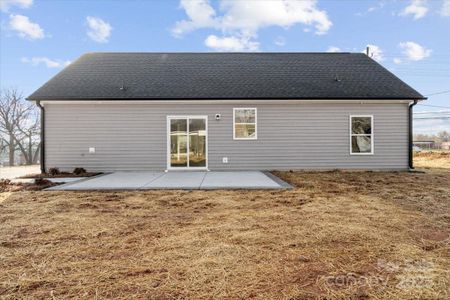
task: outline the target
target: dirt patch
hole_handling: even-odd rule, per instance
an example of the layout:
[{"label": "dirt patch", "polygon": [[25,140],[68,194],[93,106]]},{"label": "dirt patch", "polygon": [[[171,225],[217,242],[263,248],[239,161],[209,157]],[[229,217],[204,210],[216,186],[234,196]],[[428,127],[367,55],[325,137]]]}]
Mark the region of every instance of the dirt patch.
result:
[{"label": "dirt patch", "polygon": [[291,190],[261,191],[236,191],[224,190],[210,191],[60,192],[26,191],[2,193],[3,200],[0,204],[0,296],[7,299],[25,298],[42,299],[54,298],[177,299],[402,299],[445,299],[449,294],[450,245],[446,236],[450,227],[450,169],[430,169],[424,173],[384,172],[275,172],[295,187]]}]

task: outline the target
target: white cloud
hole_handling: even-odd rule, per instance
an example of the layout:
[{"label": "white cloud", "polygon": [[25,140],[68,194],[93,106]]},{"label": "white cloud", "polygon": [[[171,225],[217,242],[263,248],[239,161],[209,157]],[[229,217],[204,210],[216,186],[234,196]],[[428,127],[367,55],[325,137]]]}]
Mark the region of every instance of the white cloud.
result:
[{"label": "white cloud", "polygon": [[189,18],[189,20],[184,20],[176,22],[175,26],[172,30],[172,33],[177,36],[187,32],[201,28],[214,27],[218,27],[219,25],[218,21],[215,18],[215,10],[212,8],[207,0],[180,0],[180,7],[185,10],[185,12]]},{"label": "white cloud", "polygon": [[338,47],[334,46],[330,46],[326,51],[327,52],[341,52],[341,49]]},{"label": "white cloud", "polygon": [[239,38],[234,36],[224,37],[218,37],[214,35],[209,35],[205,41],[206,46],[213,49],[217,51],[231,51],[235,52],[240,51],[258,51],[259,43],[250,40],[244,37]]},{"label": "white cloud", "polygon": [[382,9],[385,5],[385,3],[381,1],[376,4],[377,5],[371,6],[366,10],[367,11],[361,12],[356,13],[357,16],[363,16],[374,12]]},{"label": "white cloud", "polygon": [[425,17],[428,12],[428,9],[426,0],[412,0],[410,4],[401,11],[399,15],[402,16],[406,16],[413,15],[414,20],[417,20],[421,18]]},{"label": "white cloud", "polygon": [[442,6],[440,13],[442,16],[446,17],[450,17],[450,0],[444,0]]},{"label": "white cloud", "polygon": [[377,10],[382,9],[385,5],[385,3],[384,2],[380,2],[375,6],[369,7],[367,11],[367,12],[371,13],[369,12],[373,12]]},{"label": "white cloud", "polygon": [[45,37],[44,31],[39,24],[31,22],[29,18],[25,16],[21,15],[13,15],[9,15],[10,19],[9,25],[12,30],[18,32],[19,36],[23,38],[34,39],[41,39]]},{"label": "white cloud", "polygon": [[111,35],[112,27],[111,25],[100,18],[89,16],[86,19],[89,30],[87,31],[87,35],[94,41],[100,43],[106,43]]},{"label": "white cloud", "polygon": [[32,3],[33,5],[33,0],[1,0],[0,3],[0,10],[4,12],[8,12],[10,7],[16,6],[23,9],[31,7]]},{"label": "white cloud", "polygon": [[393,61],[395,64],[401,64],[403,61],[399,58],[394,58]]},{"label": "white cloud", "polygon": [[286,39],[284,37],[280,36],[278,36],[274,41],[274,42],[276,45],[281,47],[286,45]]},{"label": "white cloud", "polygon": [[[383,51],[382,50],[379,46],[375,45],[368,44],[367,47],[369,47],[369,57],[379,62],[383,61],[384,59]],[[366,53],[366,49],[365,48],[362,52]]]},{"label": "white cloud", "polygon": [[189,19],[177,22],[171,32],[176,36],[198,29],[205,28],[215,29],[221,32],[225,41],[230,41],[229,37],[234,37],[234,40],[242,40],[247,41],[249,45],[254,45],[257,34],[260,29],[272,26],[278,26],[286,29],[297,24],[302,24],[308,26],[314,26],[316,34],[324,34],[331,28],[332,24],[328,17],[326,12],[318,9],[316,0],[305,1],[289,0],[275,0],[259,1],[243,0],[239,1],[225,0],[221,0],[217,11],[213,8],[208,0],[180,0],[180,7],[184,9]]},{"label": "white cloud", "polygon": [[310,26],[315,26],[317,34],[324,34],[329,30],[332,24],[328,17],[326,12],[321,10],[317,9],[315,0],[307,1],[285,0],[253,1],[242,1],[222,0],[221,5],[222,10],[226,12],[222,19],[222,27],[227,28],[240,30],[244,32],[256,33],[261,28],[272,26],[279,26],[284,28],[288,28],[298,23],[304,24]]},{"label": "white cloud", "polygon": [[430,56],[432,51],[431,49],[427,49],[424,47],[414,42],[409,41],[407,42],[403,42],[399,44],[399,47],[404,51],[402,51],[408,60],[414,61],[418,61],[428,57]]},{"label": "white cloud", "polygon": [[48,68],[59,68],[64,67],[70,64],[72,62],[70,61],[65,61],[57,59],[50,59],[46,57],[34,57],[30,58],[24,57],[21,59],[22,63],[30,64],[33,66],[38,66],[42,64],[46,66]]}]

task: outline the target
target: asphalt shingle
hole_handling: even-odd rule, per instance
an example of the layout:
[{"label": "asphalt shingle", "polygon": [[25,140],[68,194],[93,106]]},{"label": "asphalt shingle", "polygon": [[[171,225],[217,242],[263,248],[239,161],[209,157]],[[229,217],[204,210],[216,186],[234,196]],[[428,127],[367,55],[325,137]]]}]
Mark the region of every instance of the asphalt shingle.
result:
[{"label": "asphalt shingle", "polygon": [[372,59],[361,53],[86,53],[63,70],[27,98],[31,100],[83,100],[190,99],[194,100],[205,99],[422,99],[423,96]]}]

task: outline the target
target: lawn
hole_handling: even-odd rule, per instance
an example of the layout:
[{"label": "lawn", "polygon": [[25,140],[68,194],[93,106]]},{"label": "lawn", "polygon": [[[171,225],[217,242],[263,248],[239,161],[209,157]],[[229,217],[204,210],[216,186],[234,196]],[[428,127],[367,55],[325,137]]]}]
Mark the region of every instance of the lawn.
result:
[{"label": "lawn", "polygon": [[448,299],[450,292],[450,156],[421,154],[421,167],[430,167],[419,173],[393,172],[274,172],[295,186],[293,190],[259,191],[184,191],[104,192],[58,192],[28,191],[6,192],[0,194],[0,298],[11,299],[21,298],[46,299],[76,298],[207,299],[335,299],[385,299]]}]

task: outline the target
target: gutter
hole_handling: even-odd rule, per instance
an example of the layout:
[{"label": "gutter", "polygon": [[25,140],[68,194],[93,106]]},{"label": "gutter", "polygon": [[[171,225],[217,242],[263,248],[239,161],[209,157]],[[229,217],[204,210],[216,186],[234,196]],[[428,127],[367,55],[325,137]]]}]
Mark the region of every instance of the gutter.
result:
[{"label": "gutter", "polygon": [[41,142],[40,153],[40,167],[41,173],[45,173],[46,168],[45,165],[45,113],[44,106],[41,105],[40,101],[36,101],[36,105],[39,107],[41,115],[40,122],[40,138]]},{"label": "gutter", "polygon": [[408,147],[409,147],[408,151],[409,169],[412,170],[414,169],[413,160],[413,108],[418,102],[418,100],[414,100],[414,102],[413,103],[409,105],[409,140]]}]

